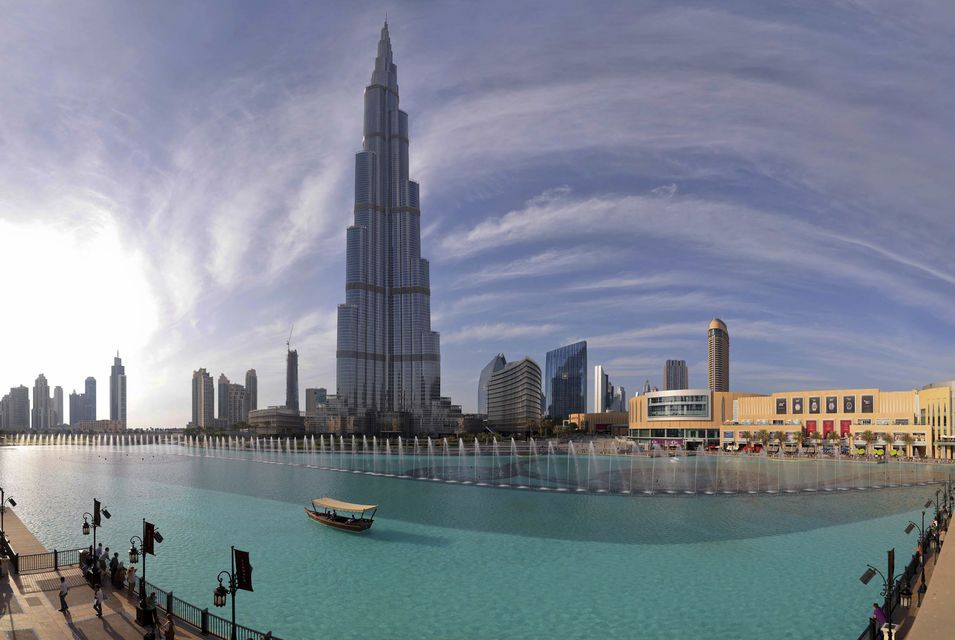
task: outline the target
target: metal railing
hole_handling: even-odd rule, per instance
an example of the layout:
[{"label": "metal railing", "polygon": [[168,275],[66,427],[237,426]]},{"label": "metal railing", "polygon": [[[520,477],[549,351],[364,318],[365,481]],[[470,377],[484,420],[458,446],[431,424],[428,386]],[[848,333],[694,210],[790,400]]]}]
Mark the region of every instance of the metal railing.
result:
[{"label": "metal railing", "polygon": [[[60,551],[56,550],[44,553],[23,555],[12,553],[12,557],[14,568],[17,574],[55,570],[67,566],[78,566],[80,562],[80,553],[88,550],[85,547]],[[12,552],[11,548],[7,545],[8,549]]]},{"label": "metal railing", "polygon": [[[209,613],[208,608],[202,609],[175,596],[173,592],[168,592],[146,581],[146,590],[147,594],[155,593],[157,597],[157,607],[163,611],[172,614],[174,618],[187,623],[204,633],[223,640],[227,640],[231,637],[232,625],[231,621],[214,614]],[[282,640],[270,632],[262,632],[236,624],[237,636],[244,640]],[[134,591],[139,598],[139,580]]]}]

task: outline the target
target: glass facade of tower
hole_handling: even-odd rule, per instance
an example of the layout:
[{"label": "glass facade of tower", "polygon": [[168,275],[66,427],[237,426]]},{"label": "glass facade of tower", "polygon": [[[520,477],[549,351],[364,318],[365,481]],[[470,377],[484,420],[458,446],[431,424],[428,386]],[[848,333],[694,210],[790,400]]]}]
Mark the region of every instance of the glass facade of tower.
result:
[{"label": "glass facade of tower", "polygon": [[587,406],[587,344],[585,340],[547,352],[546,357],[545,393],[546,399],[546,414],[556,421],[563,421],[572,413],[585,413]]},{"label": "glass facade of tower", "polygon": [[356,155],[354,223],[346,233],[346,302],[338,306],[337,367],[337,393],[342,404],[350,413],[383,412],[408,412],[420,420],[430,417],[433,402],[440,397],[439,334],[431,330],[429,263],[420,254],[420,214],[417,183],[409,180],[409,134],[407,114],[399,109],[397,69],[394,63],[387,23],[379,41],[374,71],[364,94],[363,150]]},{"label": "glass facade of tower", "polygon": [[498,354],[485,366],[481,373],[479,378],[478,397],[478,414],[488,415],[488,385],[492,374],[497,371],[501,370],[507,364],[504,354]]}]

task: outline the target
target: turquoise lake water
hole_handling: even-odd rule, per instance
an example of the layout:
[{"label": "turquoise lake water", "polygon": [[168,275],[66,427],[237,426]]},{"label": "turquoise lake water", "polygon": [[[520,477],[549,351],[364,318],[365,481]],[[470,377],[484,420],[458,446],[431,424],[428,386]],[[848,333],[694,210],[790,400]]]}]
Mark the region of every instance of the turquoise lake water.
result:
[{"label": "turquoise lake water", "polygon": [[[307,468],[305,454],[269,453],[268,462],[243,459],[251,453],[199,458],[175,444],[144,447],[0,447],[0,485],[18,500],[17,513],[48,548],[73,548],[91,542],[81,534],[82,515],[98,497],[114,515],[99,531],[98,540],[125,555],[131,536],[140,534],[143,516],[155,523],[165,539],[148,562],[147,580],[198,606],[209,606],[218,571],[229,568],[229,545],[251,552],[255,593],[238,593],[238,622],[288,639],[316,637],[316,623],[325,635],[342,638],[571,638],[614,637],[683,638],[696,634],[710,638],[858,637],[881,587],[857,581],[867,562],[881,566],[890,546],[905,562],[916,542],[902,530],[936,488],[931,486],[773,495],[695,496],[620,496],[500,489]],[[364,535],[349,535],[311,522],[302,511],[311,498],[327,494],[344,500],[382,504],[373,529]]]}]

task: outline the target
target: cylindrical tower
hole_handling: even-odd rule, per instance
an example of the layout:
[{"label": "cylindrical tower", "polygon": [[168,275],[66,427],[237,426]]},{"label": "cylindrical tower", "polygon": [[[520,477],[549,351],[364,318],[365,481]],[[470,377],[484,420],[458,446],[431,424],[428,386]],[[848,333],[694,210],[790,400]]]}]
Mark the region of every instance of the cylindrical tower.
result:
[{"label": "cylindrical tower", "polygon": [[711,391],[729,391],[729,336],[726,324],[721,319],[717,318],[711,321],[708,328],[708,386]]}]

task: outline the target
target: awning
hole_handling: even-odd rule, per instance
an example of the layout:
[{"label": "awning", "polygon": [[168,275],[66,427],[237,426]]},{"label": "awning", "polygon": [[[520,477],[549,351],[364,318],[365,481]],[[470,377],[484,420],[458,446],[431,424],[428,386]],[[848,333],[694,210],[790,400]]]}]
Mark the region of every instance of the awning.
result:
[{"label": "awning", "polygon": [[350,503],[326,497],[311,500],[313,505],[319,507],[323,507],[329,509],[357,513],[362,513],[373,510],[378,508],[378,505],[370,505]]}]

